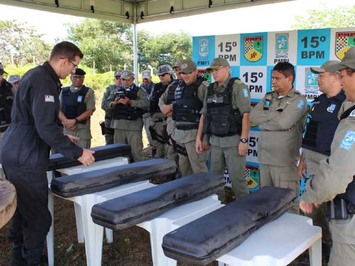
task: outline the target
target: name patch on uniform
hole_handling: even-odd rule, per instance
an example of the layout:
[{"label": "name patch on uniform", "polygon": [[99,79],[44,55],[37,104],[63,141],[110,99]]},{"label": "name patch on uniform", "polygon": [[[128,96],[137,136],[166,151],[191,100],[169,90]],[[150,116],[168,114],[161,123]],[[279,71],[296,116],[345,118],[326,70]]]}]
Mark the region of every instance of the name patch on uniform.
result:
[{"label": "name patch on uniform", "polygon": [[243,93],[245,99],[246,98],[248,97],[248,90],[247,89],[243,89]]},{"label": "name patch on uniform", "polygon": [[345,135],[340,144],[340,148],[342,148],[346,150],[350,150],[352,146],[355,141],[355,131],[348,130]]},{"label": "name patch on uniform", "polygon": [[77,99],[77,102],[81,103],[83,100],[83,96],[81,95],[79,95]]},{"label": "name patch on uniform", "polygon": [[54,96],[52,95],[45,95],[45,102],[54,102]]},{"label": "name patch on uniform", "polygon": [[336,104],[333,104],[333,103],[329,106],[328,106],[327,110],[329,113],[333,113],[336,107]]},{"label": "name patch on uniform", "polygon": [[303,109],[304,109],[305,104],[303,100],[300,100],[298,103],[297,108],[302,110]]}]

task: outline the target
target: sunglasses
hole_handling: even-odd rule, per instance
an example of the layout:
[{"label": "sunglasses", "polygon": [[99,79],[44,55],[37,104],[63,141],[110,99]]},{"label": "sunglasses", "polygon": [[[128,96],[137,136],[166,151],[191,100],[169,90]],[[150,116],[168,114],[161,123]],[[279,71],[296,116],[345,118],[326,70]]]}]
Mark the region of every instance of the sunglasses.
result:
[{"label": "sunglasses", "polygon": [[166,73],[162,74],[157,76],[162,77],[163,77],[168,74]]}]

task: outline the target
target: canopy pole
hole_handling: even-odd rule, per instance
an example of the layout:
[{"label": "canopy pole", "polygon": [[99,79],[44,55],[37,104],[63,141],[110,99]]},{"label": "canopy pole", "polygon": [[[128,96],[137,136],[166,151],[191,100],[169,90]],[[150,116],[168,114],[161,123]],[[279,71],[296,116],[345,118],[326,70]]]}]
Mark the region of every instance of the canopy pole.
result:
[{"label": "canopy pole", "polygon": [[135,75],[135,82],[138,86],[138,75],[139,77],[138,68],[138,50],[137,31],[137,6],[133,5],[133,9],[134,9],[132,13],[133,13],[133,71]]}]

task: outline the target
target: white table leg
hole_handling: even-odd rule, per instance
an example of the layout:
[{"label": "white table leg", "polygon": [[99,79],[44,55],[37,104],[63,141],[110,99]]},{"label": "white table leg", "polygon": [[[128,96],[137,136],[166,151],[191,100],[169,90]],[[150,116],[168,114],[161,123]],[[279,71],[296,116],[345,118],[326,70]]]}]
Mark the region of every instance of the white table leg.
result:
[{"label": "white table leg", "polygon": [[83,205],[81,207],[82,221],[86,221],[82,223],[83,227],[83,231],[85,238],[85,246],[87,266],[97,266],[101,265],[102,251],[102,244],[104,227],[97,225],[92,221],[91,216],[91,211],[92,207],[95,203],[95,196],[91,194],[83,196],[87,198],[81,202],[83,202]]},{"label": "white table leg", "polygon": [[77,232],[78,243],[84,243],[85,239],[84,240],[83,227],[83,218],[80,204],[77,204],[75,201],[74,203],[75,217]]},{"label": "white table leg", "polygon": [[320,238],[309,248],[309,252],[310,266],[322,266],[322,249],[321,245],[322,239]]},{"label": "white table leg", "polygon": [[107,243],[113,243],[113,231],[111,229],[107,228],[105,228],[105,232],[106,240]]}]

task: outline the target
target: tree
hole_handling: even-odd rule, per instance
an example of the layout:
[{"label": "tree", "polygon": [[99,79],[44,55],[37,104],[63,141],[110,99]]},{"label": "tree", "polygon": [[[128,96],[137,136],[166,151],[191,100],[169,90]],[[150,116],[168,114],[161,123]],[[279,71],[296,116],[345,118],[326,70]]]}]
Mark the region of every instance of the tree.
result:
[{"label": "tree", "polygon": [[132,61],[132,56],[131,42],[128,38],[131,26],[127,24],[103,20],[91,19],[87,19],[78,24],[69,25],[69,39],[76,43],[84,53],[84,57],[82,61],[82,64],[95,69],[100,73],[105,72],[119,68],[123,68],[124,64]]},{"label": "tree", "polygon": [[[125,66],[132,69],[133,51],[133,32],[130,25],[121,23],[101,20],[87,19],[81,23],[70,26],[69,35],[69,39],[76,43],[84,53],[84,58],[81,64],[94,68],[100,73],[115,69],[121,69]],[[174,64],[177,59],[186,58],[191,58],[192,48],[192,43],[191,36],[185,33],[181,33],[177,34],[173,33],[164,34],[159,36],[153,36],[149,33],[145,31],[139,31],[137,35],[138,39],[138,62],[140,70],[146,68],[150,65],[155,68],[162,64]]]},{"label": "tree", "polygon": [[168,33],[153,37],[152,39],[144,38],[141,39],[140,31],[138,34],[139,51],[144,55],[144,62],[142,61],[142,65],[146,67],[148,64],[152,66],[156,69],[159,65],[166,64],[173,65],[177,60],[182,59],[191,59],[192,55],[192,38],[190,34],[184,33]]},{"label": "tree", "polygon": [[33,27],[26,26],[24,23],[19,22],[15,20],[11,20],[9,21],[0,21],[1,34],[0,45],[0,58],[3,63],[7,65],[13,64],[17,66],[22,66],[26,64],[39,64],[48,59],[51,49],[50,45],[41,39],[43,35],[36,33]]},{"label": "tree", "polygon": [[322,5],[324,8],[309,10],[308,15],[304,16],[296,16],[296,24],[291,28],[296,29],[307,29],[326,28],[330,28],[353,27],[355,24],[355,19],[354,15],[355,11],[355,4],[352,8],[340,6],[335,9],[329,9],[326,5]]}]

